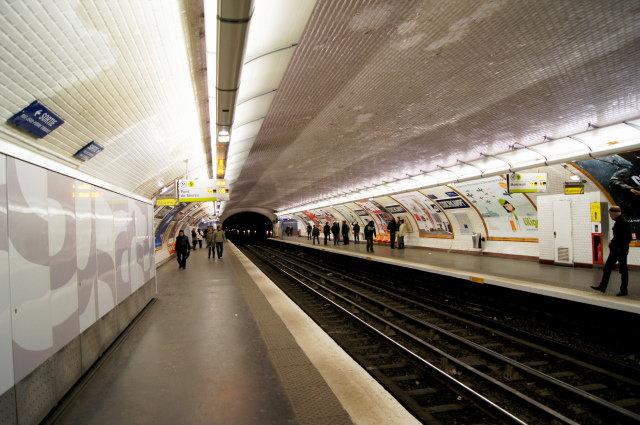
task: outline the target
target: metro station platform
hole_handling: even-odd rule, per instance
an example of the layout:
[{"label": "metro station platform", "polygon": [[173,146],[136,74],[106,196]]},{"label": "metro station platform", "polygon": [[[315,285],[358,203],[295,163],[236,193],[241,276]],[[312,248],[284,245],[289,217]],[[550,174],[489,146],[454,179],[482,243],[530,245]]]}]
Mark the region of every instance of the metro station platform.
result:
[{"label": "metro station platform", "polygon": [[47,423],[60,424],[223,424],[227,425],[308,424],[413,424],[418,422],[241,253],[231,243],[227,243],[223,260],[209,260],[205,249],[192,251],[186,270],[179,270],[174,260],[158,268],[158,300],[146,310],[130,331],[76,394],[63,402],[64,408]]},{"label": "metro station platform", "polygon": [[476,255],[472,255],[431,250],[423,248],[409,248],[392,250],[386,245],[375,245],[373,254],[367,253],[365,243],[334,246],[332,240],[326,247],[321,236],[321,245],[312,245],[312,241],[302,237],[285,237],[273,240],[356,257],[472,281],[481,284],[488,284],[618,310],[640,314],[640,271],[630,270],[629,297],[616,297],[620,284],[620,276],[617,271],[613,271],[606,295],[592,290],[590,286],[600,283],[602,269],[576,268],[542,264],[537,262]]}]

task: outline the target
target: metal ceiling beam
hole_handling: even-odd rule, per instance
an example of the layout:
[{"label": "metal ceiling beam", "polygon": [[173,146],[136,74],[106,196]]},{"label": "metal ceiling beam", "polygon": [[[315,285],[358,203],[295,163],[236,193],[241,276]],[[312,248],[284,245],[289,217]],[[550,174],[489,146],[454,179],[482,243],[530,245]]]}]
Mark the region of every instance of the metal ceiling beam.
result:
[{"label": "metal ceiling beam", "polygon": [[[229,131],[229,138],[233,123],[236,101],[240,82],[240,78],[249,25],[253,10],[253,0],[218,0],[217,33],[217,61],[216,86],[217,94],[216,103],[217,112],[216,121],[218,134],[224,130]],[[228,143],[216,142],[217,153],[216,173],[218,178],[224,178],[228,148]],[[210,136],[217,138],[217,134]]]}]

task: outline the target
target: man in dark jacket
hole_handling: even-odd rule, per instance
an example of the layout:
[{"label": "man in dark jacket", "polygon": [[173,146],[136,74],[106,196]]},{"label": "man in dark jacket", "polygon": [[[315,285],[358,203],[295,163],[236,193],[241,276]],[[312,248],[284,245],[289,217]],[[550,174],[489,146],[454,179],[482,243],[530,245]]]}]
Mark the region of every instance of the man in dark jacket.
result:
[{"label": "man in dark jacket", "polygon": [[357,244],[359,243],[360,226],[357,221],[352,224],[352,226],[354,239],[354,243]]},{"label": "man in dark jacket", "polygon": [[620,291],[616,296],[624,296],[628,295],[628,278],[627,257],[629,250],[629,244],[631,241],[631,228],[627,220],[622,216],[622,212],[620,206],[611,206],[609,209],[609,215],[615,222],[613,229],[613,237],[609,245],[610,251],[609,255],[604,266],[602,279],[598,286],[592,286],[593,289],[600,291],[604,293],[606,290],[612,270],[615,264],[618,263],[619,271],[621,275],[621,284]]},{"label": "man in dark jacket", "polygon": [[307,239],[310,240],[311,240],[312,228],[313,227],[309,224],[308,223],[306,227],[307,235]]},{"label": "man in dark jacket", "polygon": [[312,233],[312,242],[315,246],[316,239],[317,241],[319,246],[320,242],[320,240],[319,238],[320,232],[319,227],[317,224],[313,226]]},{"label": "man in dark jacket", "polygon": [[388,222],[387,227],[388,232],[389,230],[390,236],[390,247],[391,249],[395,249],[395,243],[397,227],[395,219],[393,219]]},{"label": "man in dark jacket", "polygon": [[331,228],[331,233],[333,234],[334,240],[334,245],[338,245],[339,243],[340,226],[337,221],[335,222],[334,222]]},{"label": "man in dark jacket", "polygon": [[348,245],[349,243],[349,234],[350,230],[349,226],[346,221],[343,220],[341,230],[343,242],[344,245]]},{"label": "man in dark jacket", "polygon": [[186,262],[190,252],[191,246],[190,246],[188,237],[185,235],[183,230],[180,230],[175,242],[176,258],[179,264],[179,268],[186,269]]},{"label": "man in dark jacket", "polygon": [[364,234],[366,241],[366,248],[367,252],[374,252],[373,247],[373,240],[376,235],[376,231],[375,226],[373,221],[372,220],[365,226],[364,230]]},{"label": "man in dark jacket", "polygon": [[328,239],[330,239],[331,228],[328,222],[325,222],[323,229],[324,239],[324,245],[328,245],[327,244]]}]

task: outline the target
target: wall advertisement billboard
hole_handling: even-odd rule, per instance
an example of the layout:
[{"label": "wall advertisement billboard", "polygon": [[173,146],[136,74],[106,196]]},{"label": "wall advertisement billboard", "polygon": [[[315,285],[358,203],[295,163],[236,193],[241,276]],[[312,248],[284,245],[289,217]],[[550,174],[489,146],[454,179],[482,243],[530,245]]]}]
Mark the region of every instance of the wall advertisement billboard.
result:
[{"label": "wall advertisement billboard", "polygon": [[374,222],[376,229],[377,236],[376,241],[389,241],[389,234],[387,230],[387,223],[394,219],[393,215],[386,211],[384,207],[376,201],[370,200],[366,201],[355,201],[356,204],[369,213]]},{"label": "wall advertisement billboard", "polygon": [[433,199],[419,192],[409,192],[396,195],[392,197],[404,206],[408,212],[412,215],[417,225],[418,231],[418,235],[421,237],[446,236],[453,236],[451,225],[448,219],[440,207]]},{"label": "wall advertisement billboard", "polygon": [[454,186],[480,213],[487,227],[489,240],[508,240],[524,242],[537,242],[538,219],[537,211],[533,204],[525,194],[508,192],[506,179],[500,175],[488,178],[455,184]]},{"label": "wall advertisement billboard", "polygon": [[587,175],[598,185],[613,204],[620,206],[632,229],[632,239],[631,246],[640,246],[640,150],[628,152],[595,159],[577,161],[575,165]]}]

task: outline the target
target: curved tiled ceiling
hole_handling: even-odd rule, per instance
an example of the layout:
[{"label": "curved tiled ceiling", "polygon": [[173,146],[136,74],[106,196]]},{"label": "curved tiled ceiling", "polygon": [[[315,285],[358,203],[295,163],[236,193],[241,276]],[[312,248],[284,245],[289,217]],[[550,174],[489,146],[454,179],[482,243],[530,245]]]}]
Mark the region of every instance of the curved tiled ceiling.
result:
[{"label": "curved tiled ceiling", "polygon": [[[161,184],[167,184],[185,172],[185,159],[189,159],[190,176],[207,176],[199,117],[188,55],[184,3],[172,0],[144,1],[104,1],[94,0],[47,2],[46,7],[39,0],[5,1],[0,9],[1,40],[0,83],[0,135],[35,151],[42,152],[95,177],[145,196],[152,196]],[[65,120],[65,124],[43,139],[35,139],[7,125],[5,120],[36,99],[40,100]],[[106,148],[89,162],[82,163],[72,158],[73,154],[92,139]]]},{"label": "curved tiled ceiling", "polygon": [[586,130],[588,122],[603,126],[640,116],[637,90],[640,85],[640,2],[611,0],[570,1],[542,0],[534,2],[404,1],[363,0],[318,2],[256,138],[234,153],[242,167],[238,173],[227,209],[234,210],[256,206],[280,209],[311,202],[327,195],[353,190],[353,185],[368,186],[425,170],[429,171],[508,150],[514,143],[529,145],[541,142],[545,136],[558,138]]}]

